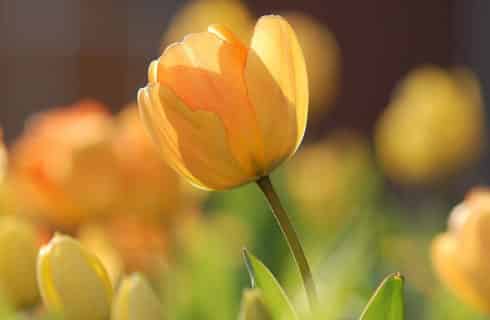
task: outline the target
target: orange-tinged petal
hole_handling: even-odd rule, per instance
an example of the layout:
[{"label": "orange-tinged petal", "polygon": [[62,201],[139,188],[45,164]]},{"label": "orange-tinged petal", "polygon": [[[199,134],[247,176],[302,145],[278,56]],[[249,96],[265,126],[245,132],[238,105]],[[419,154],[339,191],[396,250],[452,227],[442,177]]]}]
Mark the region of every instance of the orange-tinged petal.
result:
[{"label": "orange-tinged petal", "polygon": [[446,233],[439,236],[433,241],[432,248],[432,258],[434,267],[441,279],[452,291],[455,294],[478,309],[486,311],[490,311],[490,304],[486,299],[487,295],[481,291],[482,289],[480,285],[476,279],[472,278],[468,272],[464,269],[460,262],[460,249],[456,241],[451,235]]},{"label": "orange-tinged petal", "polygon": [[138,101],[142,111],[142,117],[154,138],[171,166],[182,175],[186,177],[194,184],[202,188],[215,189],[225,189],[245,183],[257,178],[251,175],[243,169],[234,156],[228,142],[227,132],[222,121],[216,113],[200,110],[192,111],[170,88],[160,84],[154,84],[140,91]]},{"label": "orange-tinged petal", "polygon": [[244,46],[235,39],[231,42],[226,39],[233,39],[229,33],[227,37],[218,37],[215,33],[205,32],[188,36],[181,42],[173,45],[166,49],[159,60],[157,81],[172,90],[178,98],[183,101],[189,110],[196,111],[205,111],[213,114],[222,121],[230,149],[234,157],[249,176],[263,175],[264,161],[264,153],[259,129],[255,112],[248,99],[243,73],[245,62]]},{"label": "orange-tinged petal", "polygon": [[255,107],[258,119],[265,141],[266,161],[278,163],[292,154],[299,147],[306,127],[308,103],[308,89],[306,69],[304,58],[296,36],[289,24],[281,16],[264,16],[257,22],[253,36],[245,70],[245,76],[249,97]]}]

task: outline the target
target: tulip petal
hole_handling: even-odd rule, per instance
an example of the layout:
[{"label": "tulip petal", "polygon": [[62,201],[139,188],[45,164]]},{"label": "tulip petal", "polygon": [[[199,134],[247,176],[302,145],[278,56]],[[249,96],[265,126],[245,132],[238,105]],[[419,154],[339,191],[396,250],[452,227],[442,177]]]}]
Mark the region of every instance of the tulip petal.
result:
[{"label": "tulip petal", "polygon": [[234,157],[246,172],[250,175],[258,175],[261,168],[264,153],[259,129],[255,112],[249,101],[243,75],[243,71],[245,66],[247,49],[236,39],[232,42],[227,38],[218,36],[215,31],[188,35],[183,41],[167,48],[159,60],[157,81],[171,89],[175,94],[192,111],[204,111],[215,114],[222,122],[226,130],[225,134]]},{"label": "tulip petal", "polygon": [[251,44],[245,70],[245,79],[248,90],[249,97],[256,109],[257,115],[265,140],[266,159],[279,161],[291,155],[299,147],[306,127],[308,103],[308,89],[306,69],[304,58],[296,36],[289,24],[281,16],[264,16],[257,22]]},{"label": "tulip petal", "polygon": [[170,166],[197,186],[206,189],[224,189],[248,182],[256,177],[249,175],[241,166],[233,155],[228,143],[227,133],[222,121],[215,113],[201,110],[193,111],[167,86],[155,83],[140,91],[138,101],[141,108],[143,120],[150,129],[151,134],[163,153]]}]

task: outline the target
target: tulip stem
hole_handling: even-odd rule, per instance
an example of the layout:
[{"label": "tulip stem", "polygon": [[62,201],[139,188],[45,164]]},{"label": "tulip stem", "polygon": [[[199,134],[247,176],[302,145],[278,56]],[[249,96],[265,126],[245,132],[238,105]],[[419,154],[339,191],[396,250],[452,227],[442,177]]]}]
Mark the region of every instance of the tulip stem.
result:
[{"label": "tulip stem", "polygon": [[286,211],[282,205],[280,200],[270,180],[269,176],[265,176],[256,181],[257,183],[267,199],[276,220],[288,244],[289,248],[300,271],[304,286],[309,300],[310,306],[315,306],[318,300],[315,286],[312,275],[311,270],[300,242],[297,234]]}]

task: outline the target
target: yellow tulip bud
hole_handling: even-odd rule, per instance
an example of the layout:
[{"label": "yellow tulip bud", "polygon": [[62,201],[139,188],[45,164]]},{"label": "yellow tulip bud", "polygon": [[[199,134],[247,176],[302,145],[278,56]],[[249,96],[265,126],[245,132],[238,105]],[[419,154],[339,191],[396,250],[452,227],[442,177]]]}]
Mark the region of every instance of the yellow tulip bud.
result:
[{"label": "yellow tulip bud", "polygon": [[148,282],[141,274],[134,274],[124,279],[114,299],[111,320],[137,320],[141,319],[150,320],[158,320],[162,319],[162,307],[158,298]]},{"label": "yellow tulip bud", "polygon": [[106,271],[100,261],[93,255],[80,246],[79,242],[68,236],[56,235],[49,243],[40,250],[37,263],[37,274],[38,284],[43,301],[50,312],[63,315],[65,320],[108,320],[110,315],[110,308],[112,297],[112,286]]},{"label": "yellow tulip bud", "polygon": [[480,90],[479,83],[475,76],[470,70],[462,69],[446,70],[432,66],[428,66],[414,70],[400,83],[388,107],[378,122],[376,129],[376,147],[382,165],[390,177],[399,182],[407,184],[421,184],[434,182],[456,173],[477,158],[481,149],[484,132],[484,112]]},{"label": "yellow tulip bud", "polygon": [[432,247],[432,258],[434,267],[442,281],[459,297],[467,303],[484,312],[490,314],[490,280],[487,275],[490,268],[490,254],[487,250],[490,246],[490,190],[477,189],[471,192],[464,202],[454,208],[450,216],[448,231],[434,239]]},{"label": "yellow tulip bud", "polygon": [[195,185],[205,189],[225,189],[235,187],[258,179],[268,174],[296,151],[302,140],[306,126],[308,103],[308,90],[306,68],[302,52],[294,31],[281,16],[264,16],[257,21],[249,49],[244,45],[234,33],[220,25],[209,26],[208,31],[187,36],[182,42],[169,46],[159,58],[150,64],[149,71],[149,84],[138,92],[138,100],[143,120],[169,165]]},{"label": "yellow tulip bud", "polygon": [[247,289],[243,294],[242,302],[239,316],[238,320],[271,320],[272,316],[265,305],[262,297],[260,289]]},{"label": "yellow tulip bud", "polygon": [[27,306],[35,303],[38,298],[38,292],[36,280],[36,258],[38,249],[35,232],[31,225],[11,217],[2,217],[0,220],[0,294],[7,299],[8,302],[17,307]]}]

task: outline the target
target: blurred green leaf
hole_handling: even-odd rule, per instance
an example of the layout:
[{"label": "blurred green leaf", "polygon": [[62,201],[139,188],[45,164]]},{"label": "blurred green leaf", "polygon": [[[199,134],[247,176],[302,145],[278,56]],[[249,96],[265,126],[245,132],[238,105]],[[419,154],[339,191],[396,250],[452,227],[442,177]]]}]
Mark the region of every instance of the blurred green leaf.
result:
[{"label": "blurred green leaf", "polygon": [[280,285],[268,268],[258,259],[246,250],[244,250],[243,253],[245,263],[249,272],[252,284],[252,287],[256,287],[261,289],[265,305],[269,309],[274,320],[297,320],[298,318],[296,313],[289,299]]},{"label": "blurred green leaf", "polygon": [[404,299],[403,290],[404,282],[403,277],[397,273],[389,276],[383,281],[371,298],[361,316],[359,320],[404,320]]}]

